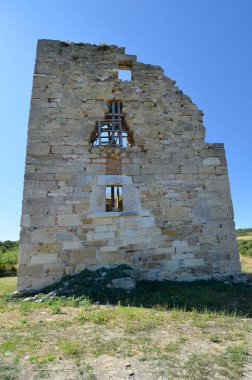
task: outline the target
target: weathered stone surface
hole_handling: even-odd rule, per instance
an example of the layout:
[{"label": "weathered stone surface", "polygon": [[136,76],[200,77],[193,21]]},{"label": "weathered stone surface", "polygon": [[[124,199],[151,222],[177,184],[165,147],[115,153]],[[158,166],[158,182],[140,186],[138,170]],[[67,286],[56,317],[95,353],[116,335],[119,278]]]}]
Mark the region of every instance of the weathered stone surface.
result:
[{"label": "weathered stone surface", "polygon": [[55,253],[51,254],[35,254],[31,256],[30,263],[33,264],[44,264],[53,263],[57,262],[57,254],[53,254]]},{"label": "weathered stone surface", "polygon": [[114,279],[113,278],[112,283],[115,289],[116,288],[121,288],[127,290],[131,290],[135,288],[136,284],[135,280],[133,278],[129,277],[124,277],[122,278]]},{"label": "weathered stone surface", "polygon": [[[19,291],[38,289],[57,281],[65,274],[72,274],[87,267],[93,268],[121,263],[131,265],[139,279],[162,280],[187,280],[235,275],[241,272],[233,220],[233,211],[228,180],[224,146],[218,143],[211,144],[204,141],[205,131],[202,121],[202,112],[175,86],[175,82],[163,75],[163,70],[159,67],[137,62],[136,57],[125,54],[124,49],[116,46],[108,46],[104,49],[90,44],[67,44],[63,46],[60,41],[40,40],[38,45],[33,85],[28,137],[20,243],[20,251],[17,287]],[[105,119],[112,101],[121,102],[123,119],[132,142],[126,147],[110,146],[91,146],[90,141],[98,122]],[[122,186],[123,208],[121,212],[106,212],[106,186]],[[118,65],[128,66],[132,73],[132,81],[117,80]],[[132,283],[132,279],[116,279],[126,282]],[[80,59],[72,60],[73,55],[77,55]]]},{"label": "weathered stone surface", "polygon": [[74,266],[75,266],[81,263],[90,264],[95,264],[96,262],[96,250],[95,248],[91,248],[85,247],[86,248],[75,250],[73,250],[70,255],[70,258],[69,263]]},{"label": "weathered stone surface", "polygon": [[41,142],[37,143],[35,142],[31,142],[33,143],[30,143],[27,150],[27,154],[40,156],[41,155],[45,155],[49,154],[50,150],[50,146],[49,143],[45,143]]},{"label": "weathered stone surface", "polygon": [[58,215],[57,220],[57,224],[60,226],[66,227],[70,226],[74,226],[81,225],[80,219],[79,215],[75,214],[67,214],[63,215]]},{"label": "weathered stone surface", "polygon": [[215,166],[220,165],[220,159],[217,157],[210,157],[203,159],[203,165],[213,165]]}]

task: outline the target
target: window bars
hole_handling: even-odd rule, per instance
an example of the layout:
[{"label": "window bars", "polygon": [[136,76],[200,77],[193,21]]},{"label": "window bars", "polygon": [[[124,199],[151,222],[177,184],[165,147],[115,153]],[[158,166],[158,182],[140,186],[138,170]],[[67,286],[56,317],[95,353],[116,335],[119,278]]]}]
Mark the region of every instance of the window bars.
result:
[{"label": "window bars", "polygon": [[106,186],[106,211],[108,212],[115,211],[119,212],[123,210],[123,201],[122,190],[122,186]]},{"label": "window bars", "polygon": [[96,130],[93,137],[92,137],[90,142],[92,146],[96,146],[109,145],[114,146],[125,147],[129,144],[127,139],[128,133],[123,127],[123,122],[122,118],[121,105],[120,101],[114,101],[110,104],[109,111],[105,116],[105,119],[101,121],[98,121]]}]

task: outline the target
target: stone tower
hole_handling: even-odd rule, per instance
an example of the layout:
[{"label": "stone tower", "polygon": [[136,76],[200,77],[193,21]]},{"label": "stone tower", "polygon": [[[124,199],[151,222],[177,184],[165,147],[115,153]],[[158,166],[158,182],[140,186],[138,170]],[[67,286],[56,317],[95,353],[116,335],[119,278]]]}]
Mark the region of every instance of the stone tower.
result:
[{"label": "stone tower", "polygon": [[[220,278],[241,273],[233,219],[233,213],[224,148],[220,143],[209,144],[204,142],[205,131],[202,121],[202,113],[183,92],[175,86],[175,82],[164,75],[161,67],[137,62],[136,56],[125,54],[125,49],[112,45],[94,45],[40,39],[38,43],[30,112],[23,201],[17,290],[39,289],[60,280],[64,274],[74,274],[85,268],[93,269],[125,263],[132,267],[137,279],[164,280],[184,280]],[[119,79],[122,72],[132,76],[127,80]]]}]

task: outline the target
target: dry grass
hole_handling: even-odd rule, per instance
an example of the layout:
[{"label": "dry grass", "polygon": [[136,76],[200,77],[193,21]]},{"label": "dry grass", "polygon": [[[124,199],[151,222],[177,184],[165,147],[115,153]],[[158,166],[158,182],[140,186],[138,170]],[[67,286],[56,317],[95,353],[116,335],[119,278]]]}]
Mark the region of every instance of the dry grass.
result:
[{"label": "dry grass", "polygon": [[206,310],[202,312],[175,309],[149,308],[115,305],[96,305],[84,299],[79,303],[73,298],[67,300],[58,298],[50,302],[33,302],[20,300],[10,301],[6,300],[6,293],[13,290],[15,279],[1,279],[2,307],[0,314],[0,366],[1,380],[22,379],[59,379],[118,380],[131,378],[147,380],[160,379],[200,380],[225,379],[237,380],[242,378],[244,366],[248,359],[248,336],[251,320],[243,316],[229,315],[224,312],[210,312]]},{"label": "dry grass", "polygon": [[8,294],[13,293],[16,287],[16,277],[2,277],[4,278],[0,278],[0,296],[3,296],[4,294]]},{"label": "dry grass", "polygon": [[246,273],[248,280],[248,281],[252,282],[252,258],[248,257],[240,256],[241,263],[242,269],[243,272]]},{"label": "dry grass", "polygon": [[236,380],[242,377],[244,363],[247,359],[247,332],[249,328],[247,321],[241,318],[210,313],[185,312],[180,310],[165,311],[126,307],[97,306],[92,305],[85,309],[81,308],[63,307],[62,314],[52,315],[49,308],[41,308],[28,311],[24,314],[21,310],[12,310],[13,318],[7,317],[3,312],[0,316],[0,322],[2,327],[0,335],[0,346],[2,374],[10,379],[21,378],[42,378],[45,374],[48,379],[68,379],[70,369],[72,379],[86,378],[101,379],[125,379],[129,369],[143,379],[203,379],[219,378]]},{"label": "dry grass", "polygon": [[[84,298],[80,299],[59,297],[51,301],[37,302],[18,300],[9,300],[8,296],[15,288],[15,277],[0,278],[0,380],[30,379],[69,380],[81,379],[92,380],[121,380],[125,379],[162,380],[213,380],[238,380],[243,378],[245,367],[249,360],[248,354],[251,332],[251,319],[243,315],[225,312],[225,307],[217,311],[202,310],[200,299],[198,309],[188,311],[174,307],[166,308],[157,305],[149,308],[117,305],[97,305]],[[243,269],[252,273],[252,258],[241,257]],[[229,289],[220,284],[211,296],[215,300]],[[235,299],[229,301],[237,303],[242,294],[235,293]],[[200,286],[205,287],[198,284],[195,288],[195,295],[201,292]],[[175,288],[178,295],[183,294],[183,289]],[[214,290],[209,288],[209,294]]]},{"label": "dry grass", "polygon": [[246,236],[239,236],[238,235],[237,240],[249,240],[247,241],[252,240],[252,235],[248,235]]}]

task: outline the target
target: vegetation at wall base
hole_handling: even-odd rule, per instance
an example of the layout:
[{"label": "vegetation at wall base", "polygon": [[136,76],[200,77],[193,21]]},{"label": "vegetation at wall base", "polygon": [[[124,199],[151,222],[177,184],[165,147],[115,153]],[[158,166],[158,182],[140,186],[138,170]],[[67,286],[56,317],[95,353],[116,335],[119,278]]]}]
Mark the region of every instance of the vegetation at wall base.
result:
[{"label": "vegetation at wall base", "polygon": [[11,276],[16,276],[17,270],[18,256],[19,248],[19,242],[17,241],[10,241],[9,240],[2,242],[0,240],[0,277]]},{"label": "vegetation at wall base", "polygon": [[240,255],[245,257],[252,258],[252,240],[246,241],[248,240],[238,240],[238,246]]},{"label": "vegetation at wall base", "polygon": [[111,269],[102,268],[95,271],[85,270],[73,276],[66,276],[58,283],[43,289],[38,292],[24,294],[23,297],[31,296],[37,293],[41,294],[39,298],[46,300],[48,294],[53,297],[63,297],[66,299],[74,297],[81,300],[87,298],[94,303],[115,305],[119,303],[123,306],[143,307],[147,308],[160,307],[165,309],[176,308],[181,308],[188,311],[196,310],[201,313],[205,310],[240,314],[252,316],[252,286],[247,284],[235,284],[229,281],[203,280],[188,282],[162,281],[141,281],[137,282],[136,287],[130,291],[110,287],[112,280],[117,278],[128,277],[132,269],[124,264]]}]

